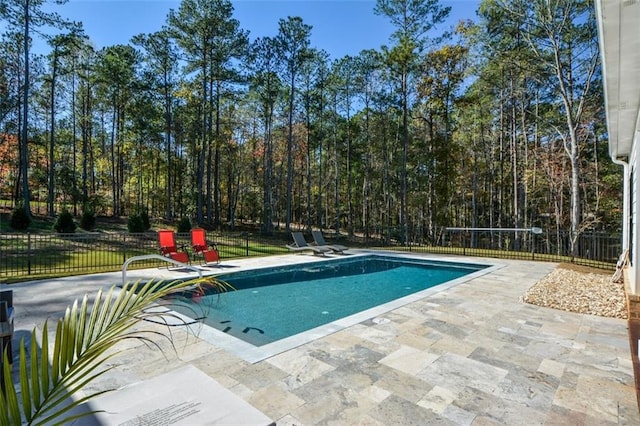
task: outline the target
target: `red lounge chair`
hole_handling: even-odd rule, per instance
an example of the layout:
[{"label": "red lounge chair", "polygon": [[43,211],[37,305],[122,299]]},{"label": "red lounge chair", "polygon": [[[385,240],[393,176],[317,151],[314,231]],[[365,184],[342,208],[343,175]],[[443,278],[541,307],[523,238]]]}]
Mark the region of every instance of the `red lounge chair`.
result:
[{"label": "red lounge chair", "polygon": [[194,255],[201,255],[203,258],[203,263],[219,263],[220,261],[219,254],[215,243],[207,242],[206,239],[206,231],[201,228],[195,228],[191,230],[191,240],[192,248]]},{"label": "red lounge chair", "polygon": [[189,263],[188,253],[182,247],[182,251],[178,251],[178,248],[175,241],[175,235],[174,231],[170,230],[158,230],[158,240],[161,254],[174,260],[184,263]]}]

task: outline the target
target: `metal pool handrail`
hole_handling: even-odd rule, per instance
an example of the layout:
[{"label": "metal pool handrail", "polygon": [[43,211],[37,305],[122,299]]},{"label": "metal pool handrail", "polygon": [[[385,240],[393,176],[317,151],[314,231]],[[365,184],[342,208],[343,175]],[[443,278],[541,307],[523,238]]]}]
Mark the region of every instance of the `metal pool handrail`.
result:
[{"label": "metal pool handrail", "polygon": [[195,271],[198,273],[199,278],[202,278],[202,271],[199,269],[190,265],[183,263],[167,257],[156,254],[145,255],[135,256],[128,259],[123,263],[122,270],[122,284],[124,285],[126,282],[126,276],[128,265],[133,262],[143,260],[153,259],[162,260],[176,265],[185,268]]}]

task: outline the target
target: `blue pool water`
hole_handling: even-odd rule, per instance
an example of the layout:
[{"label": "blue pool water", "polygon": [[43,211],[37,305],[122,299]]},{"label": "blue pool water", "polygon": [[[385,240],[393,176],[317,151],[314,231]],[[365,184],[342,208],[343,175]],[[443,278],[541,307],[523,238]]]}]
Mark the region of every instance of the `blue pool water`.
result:
[{"label": "blue pool water", "polygon": [[201,312],[206,324],[258,347],[311,329],[368,309],[483,269],[484,265],[431,261],[375,255],[368,255],[343,259],[225,274],[217,277],[233,286],[237,290],[195,298],[186,306],[177,306],[174,310],[193,317],[194,312]]}]

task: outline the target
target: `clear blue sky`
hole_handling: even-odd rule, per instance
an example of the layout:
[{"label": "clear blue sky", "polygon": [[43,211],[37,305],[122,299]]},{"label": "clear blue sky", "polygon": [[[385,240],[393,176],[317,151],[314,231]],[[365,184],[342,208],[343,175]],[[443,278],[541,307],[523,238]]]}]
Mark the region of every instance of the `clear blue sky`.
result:
[{"label": "clear blue sky", "polygon": [[[306,24],[312,25],[311,46],[328,51],[333,59],[349,55],[356,55],[363,49],[376,49],[385,44],[389,44],[389,36],[393,30],[386,17],[374,15],[375,0],[232,0],[234,8],[234,17],[239,20],[241,28],[249,31],[251,40],[261,36],[276,36],[279,19],[289,16],[300,16]],[[98,48],[116,44],[127,44],[135,34],[157,32],[166,22],[166,17],[170,9],[178,9],[181,1],[175,0],[70,0],[65,4],[56,8],[64,18],[82,22],[86,33]],[[461,19],[475,19],[475,12],[481,0],[443,0],[442,4],[452,8],[449,20],[437,30],[447,30]]]}]

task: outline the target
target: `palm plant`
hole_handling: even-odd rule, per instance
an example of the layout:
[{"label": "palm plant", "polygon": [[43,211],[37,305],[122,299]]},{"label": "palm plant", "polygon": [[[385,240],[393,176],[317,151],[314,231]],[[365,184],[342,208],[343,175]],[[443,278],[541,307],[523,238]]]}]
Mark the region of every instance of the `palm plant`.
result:
[{"label": "palm plant", "polygon": [[64,317],[58,320],[53,351],[49,350],[47,323],[42,328],[40,351],[38,350],[36,330],[32,331],[29,351],[23,339],[19,346],[19,376],[20,396],[16,389],[7,353],[3,353],[4,383],[4,392],[0,392],[0,425],[17,425],[62,424],[92,413],[74,414],[70,410],[87,401],[110,390],[94,392],[78,399],[72,399],[73,395],[89,383],[114,367],[101,368],[101,364],[122,351],[111,350],[118,343],[126,339],[139,339],[159,348],[159,344],[152,339],[158,335],[171,340],[170,334],[147,330],[132,330],[133,326],[143,320],[157,321],[160,316],[165,323],[172,317],[179,318],[168,310],[149,309],[162,299],[191,292],[202,294],[206,287],[213,287],[218,293],[233,288],[225,282],[209,277],[185,281],[158,281],[126,283],[118,293],[115,285],[104,295],[101,289],[96,295],[91,310],[88,296],[84,296],[80,304],[77,299],[66,311]]}]

